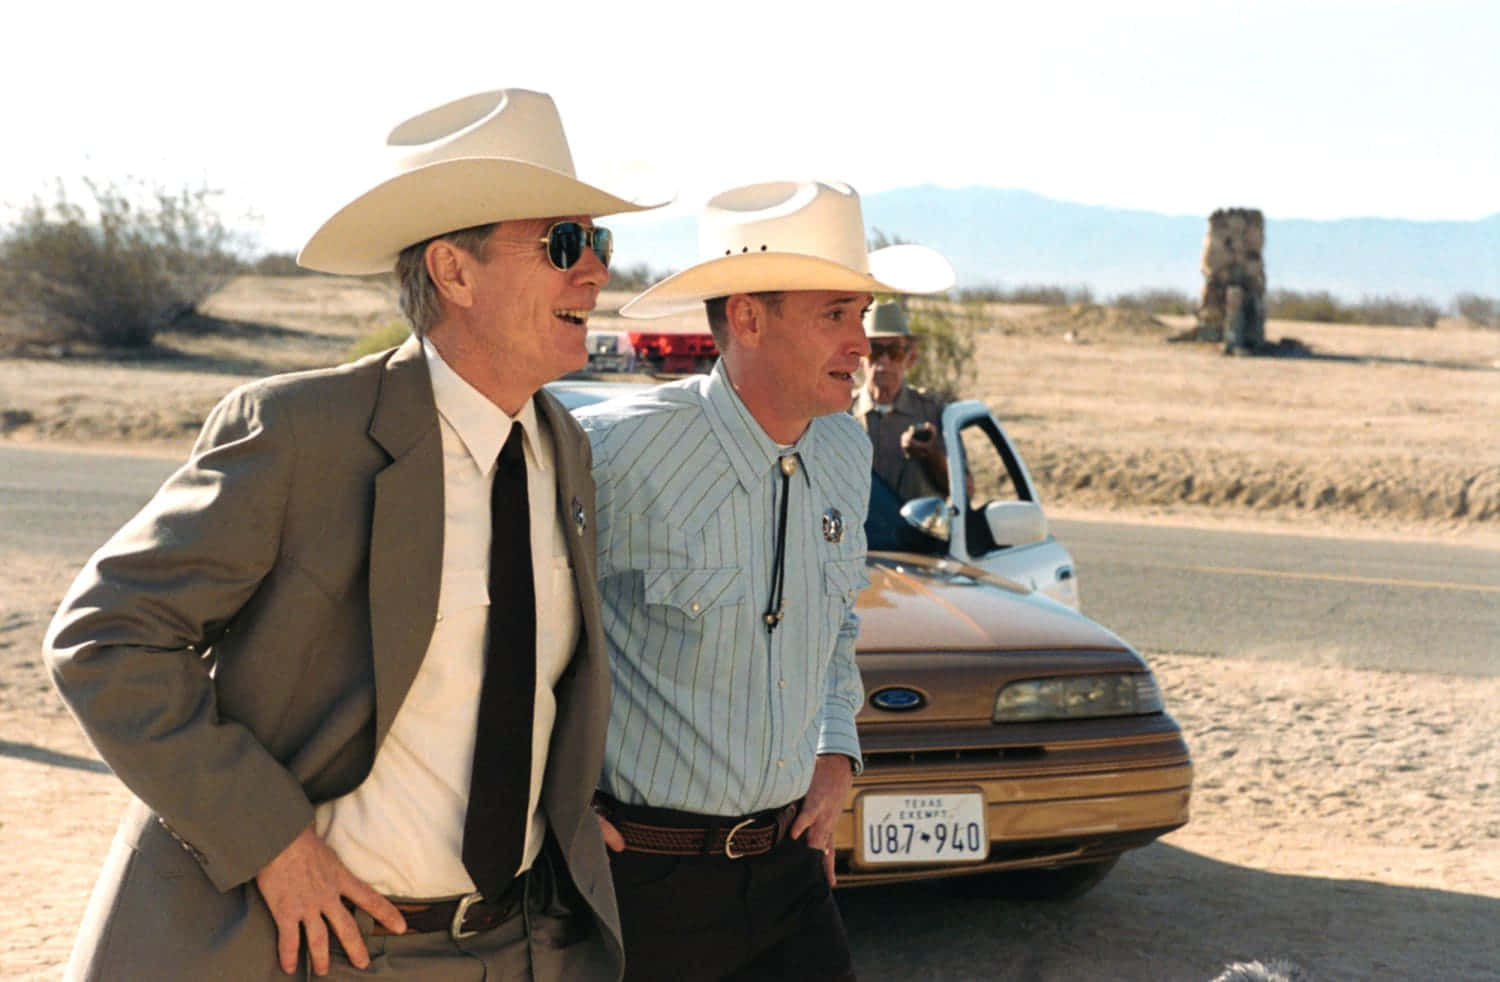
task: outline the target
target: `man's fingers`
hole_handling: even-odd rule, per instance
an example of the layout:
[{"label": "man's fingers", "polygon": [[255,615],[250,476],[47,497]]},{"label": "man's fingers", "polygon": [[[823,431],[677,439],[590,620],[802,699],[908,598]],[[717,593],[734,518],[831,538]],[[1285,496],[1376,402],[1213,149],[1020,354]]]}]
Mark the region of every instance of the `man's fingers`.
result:
[{"label": "man's fingers", "polygon": [[835,861],[835,854],[831,843],[823,850],[824,869],[830,888],[836,884]]},{"label": "man's fingers", "polygon": [[330,959],[326,926],[322,918],[317,915],[304,921],[303,926],[309,958],[313,974],[323,976],[328,973],[330,966]]},{"label": "man's fingers", "polygon": [[403,915],[393,903],[366,883],[350,874],[341,885],[341,891],[354,905],[370,914],[372,918],[394,934],[405,933],[406,927]]},{"label": "man's fingers", "polygon": [[296,971],[298,963],[298,955],[301,944],[302,934],[300,921],[294,920],[287,922],[278,919],[276,923],[278,935],[277,948],[279,966],[284,973],[290,975]]},{"label": "man's fingers", "polygon": [[[336,912],[328,916],[328,922],[350,962],[357,968],[364,969],[369,965],[370,960],[364,940],[353,917],[345,907],[341,904]],[[325,954],[325,972],[328,958]],[[316,972],[316,960],[314,966]]]},{"label": "man's fingers", "polygon": [[626,844],[622,835],[616,827],[603,816],[596,814],[606,846],[612,851],[621,852],[625,850]]}]

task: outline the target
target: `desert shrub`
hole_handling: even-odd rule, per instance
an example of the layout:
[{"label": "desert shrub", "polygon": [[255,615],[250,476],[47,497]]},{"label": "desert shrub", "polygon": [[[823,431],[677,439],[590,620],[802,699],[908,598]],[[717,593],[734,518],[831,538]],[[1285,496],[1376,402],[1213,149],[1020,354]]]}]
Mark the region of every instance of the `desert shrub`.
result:
[{"label": "desert shrub", "polygon": [[365,335],[351,346],[346,357],[346,361],[353,361],[370,354],[397,346],[404,342],[410,334],[410,328],[406,321],[398,319]]},{"label": "desert shrub", "polygon": [[264,253],[250,265],[250,271],[259,275],[275,275],[279,276],[294,275],[317,275],[315,271],[297,265],[295,254],[288,252]]},{"label": "desert shrub", "polygon": [[1278,289],[1269,292],[1266,303],[1267,316],[1272,318],[1330,323],[1348,322],[1347,312],[1336,298],[1328,291],[1313,291],[1309,292]]},{"label": "desert shrub", "polygon": [[1500,299],[1484,297],[1473,293],[1464,293],[1456,296],[1453,301],[1453,307],[1456,313],[1477,325],[1492,328],[1500,329]]},{"label": "desert shrub", "polygon": [[1010,288],[991,285],[962,288],[957,295],[960,300],[966,302],[992,302],[1040,304],[1058,306],[1094,303],[1094,296],[1091,288],[1085,285],[1068,286],[1040,284],[1029,284]]},{"label": "desert shrub", "polygon": [[963,398],[966,390],[975,381],[977,374],[974,362],[976,348],[975,339],[976,328],[981,316],[978,303],[956,304],[943,300],[908,300],[906,308],[910,330],[919,339],[920,355],[908,376],[912,384],[938,392],[948,399]]},{"label": "desert shrub", "polygon": [[1151,314],[1191,314],[1196,311],[1197,301],[1184,292],[1164,288],[1156,288],[1136,291],[1115,296],[1108,301],[1108,305],[1122,309],[1139,311]]},{"label": "desert shrub", "polygon": [[0,259],[18,283],[33,285],[26,297],[12,298],[70,325],[74,337],[108,346],[141,347],[150,345],[157,330],[196,307],[242,267],[231,247],[234,239],[212,207],[217,193],[204,188],[170,192],[158,187],[132,192],[115,184],[86,181],[93,200],[91,209],[72,201],[59,182],[53,202],[34,199],[0,241]]},{"label": "desert shrub", "polygon": [[1008,302],[1057,305],[1090,304],[1094,302],[1093,292],[1089,287],[1081,285],[1070,287],[1032,284],[1019,286],[1009,291]]},{"label": "desert shrub", "polygon": [[1355,323],[1396,326],[1431,327],[1435,325],[1442,312],[1438,306],[1425,299],[1394,296],[1368,296],[1355,303],[1345,303],[1326,291],[1310,291],[1274,290],[1267,298],[1267,314],[1272,318],[1330,323]]},{"label": "desert shrub", "polygon": [[1424,299],[1405,298],[1397,296],[1367,296],[1349,308],[1351,322],[1395,326],[1434,327],[1442,312],[1437,305]]},{"label": "desert shrub", "polygon": [[610,281],[608,285],[611,289],[634,291],[640,291],[669,275],[668,271],[655,271],[647,264],[643,262],[629,267],[612,267],[610,271]]}]

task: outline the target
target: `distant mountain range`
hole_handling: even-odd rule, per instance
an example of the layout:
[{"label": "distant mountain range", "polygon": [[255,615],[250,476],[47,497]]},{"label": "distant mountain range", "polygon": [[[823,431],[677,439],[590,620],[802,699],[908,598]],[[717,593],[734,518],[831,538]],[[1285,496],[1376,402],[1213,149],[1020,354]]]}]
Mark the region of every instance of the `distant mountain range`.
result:
[{"label": "distant mountain range", "polygon": [[[927,185],[862,195],[866,225],[890,237],[929,245],[943,252],[954,265],[960,287],[1041,285],[1088,286],[1099,299],[1147,288],[1169,288],[1196,296],[1202,284],[1200,261],[1207,216],[1184,216],[1070,203],[1019,190],[972,187],[953,189]],[[1373,295],[1424,298],[1445,304],[1459,292],[1500,298],[1500,215],[1472,221],[1421,221],[1374,218],[1319,220],[1266,218],[1265,258],[1270,290],[1327,291],[1349,302]],[[623,267],[645,262],[654,270],[680,269],[694,262],[697,230],[691,216],[646,214],[619,221],[617,264]],[[1255,202],[1225,201],[1225,206],[1255,207]]]}]

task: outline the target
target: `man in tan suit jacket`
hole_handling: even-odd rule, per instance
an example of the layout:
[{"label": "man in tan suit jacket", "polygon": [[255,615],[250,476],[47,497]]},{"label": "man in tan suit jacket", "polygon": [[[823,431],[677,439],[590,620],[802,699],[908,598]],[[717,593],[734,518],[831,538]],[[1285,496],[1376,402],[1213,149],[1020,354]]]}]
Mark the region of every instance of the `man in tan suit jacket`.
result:
[{"label": "man in tan suit jacket", "polygon": [[[578,181],[551,98],[519,89],[462,98],[408,120],[390,134],[395,173],[344,207],[312,237],[298,261],[325,272],[372,273],[396,268],[413,339],[349,365],[268,379],[234,390],[212,412],[189,459],[83,569],[49,628],[46,654],[59,690],[105,760],[134,794],[88,908],[67,975],[87,979],[262,979],[297,970],[358,978],[366,968],[406,979],[619,978],[623,959],[608,864],[590,802],[601,766],[609,682],[599,618],[589,445],[574,421],[539,385],[586,363],[585,320],[608,276],[609,236],[591,217],[644,207]],[[518,830],[497,888],[478,889],[469,846],[487,846],[467,812],[484,718],[479,685],[508,642],[506,670],[535,656],[533,718],[517,730],[531,760],[497,784]],[[521,575],[534,578],[535,642],[494,637],[494,610],[516,604],[485,581],[492,518],[508,507],[490,485],[508,462],[531,521]]]}]

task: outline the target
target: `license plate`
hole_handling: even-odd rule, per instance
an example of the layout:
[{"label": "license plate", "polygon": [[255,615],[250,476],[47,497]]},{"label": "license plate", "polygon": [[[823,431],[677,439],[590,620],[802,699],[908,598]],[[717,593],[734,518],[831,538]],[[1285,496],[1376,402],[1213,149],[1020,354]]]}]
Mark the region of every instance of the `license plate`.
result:
[{"label": "license plate", "polygon": [[896,793],[864,793],[859,799],[861,837],[858,852],[860,862],[870,865],[898,863],[970,863],[986,859],[989,847],[984,796],[980,791],[931,793],[916,791]]}]

